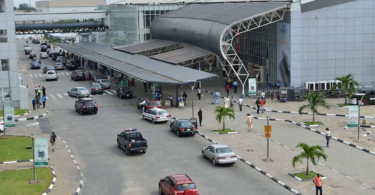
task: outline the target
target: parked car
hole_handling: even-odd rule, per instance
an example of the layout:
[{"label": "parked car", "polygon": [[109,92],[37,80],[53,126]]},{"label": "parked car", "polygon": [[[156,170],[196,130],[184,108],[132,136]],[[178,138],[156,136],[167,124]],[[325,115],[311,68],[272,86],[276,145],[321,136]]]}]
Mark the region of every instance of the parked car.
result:
[{"label": "parked car", "polygon": [[30,54],[30,53],[32,50],[31,46],[29,45],[25,45],[24,48],[25,55]]},{"label": "parked car", "polygon": [[38,61],[41,65],[41,59],[39,57],[35,57],[31,60],[34,61]]},{"label": "parked car", "polygon": [[4,125],[4,121],[0,121],[0,132],[3,132],[5,128]]},{"label": "parked car", "polygon": [[176,133],[177,136],[186,135],[192,135],[194,136],[196,132],[195,133],[196,129],[195,126],[192,124],[190,120],[186,119],[180,119],[173,121],[170,125],[170,130],[175,133]]},{"label": "parked car", "polygon": [[143,138],[142,134],[136,129],[127,129],[117,135],[117,146],[120,148],[124,149],[126,154],[129,155],[131,152],[136,151],[141,151],[146,154],[148,146],[148,142],[147,140]]},{"label": "parked car", "polygon": [[66,65],[65,65],[67,70],[77,70],[78,68],[78,67],[75,61],[67,61]]},{"label": "parked car", "polygon": [[86,75],[84,71],[82,70],[76,70],[72,72],[71,76],[71,80],[78,81],[76,80],[81,80],[85,81],[86,79]]},{"label": "parked car", "polygon": [[45,73],[49,71],[55,71],[55,68],[52,66],[45,66],[43,69],[43,73]]},{"label": "parked car", "polygon": [[40,58],[43,59],[48,59],[48,54],[45,52],[41,52],[40,54]]},{"label": "parked car", "polygon": [[64,64],[62,65],[66,65],[66,61],[67,61],[65,57],[63,56],[57,56],[56,61],[56,62],[60,62]]},{"label": "parked car", "polygon": [[[145,110],[146,110],[154,108],[162,108],[162,106],[159,100],[155,99],[148,99],[146,100],[145,101]],[[139,110],[142,109],[142,105],[139,104],[141,103],[145,100],[139,99],[138,100],[137,107]]]},{"label": "parked car", "polygon": [[160,122],[168,122],[170,120],[171,116],[168,112],[162,109],[154,108],[152,109],[150,109],[142,113],[142,119],[147,120],[149,120],[153,122],[153,123]]},{"label": "parked car", "polygon": [[121,87],[116,90],[116,94],[120,99],[127,98],[133,98],[133,94],[132,90],[128,87]]},{"label": "parked car", "polygon": [[58,76],[56,72],[57,71],[51,70],[50,70],[46,72],[46,81],[52,80],[56,80],[57,81],[58,80]]},{"label": "parked car", "polygon": [[186,174],[176,174],[178,175],[174,175],[168,176],[162,179],[160,179],[159,184],[159,194],[174,195],[199,195],[198,189],[192,179]]},{"label": "parked car", "polygon": [[100,93],[98,94],[103,94],[104,90],[102,87],[103,86],[99,83],[92,83],[91,88],[91,94],[96,94]]},{"label": "parked car", "polygon": [[212,145],[211,145],[202,149],[202,157],[206,159],[206,158],[212,161],[213,165],[220,164],[234,164],[237,160],[237,156],[232,150],[229,146],[221,144],[214,144]]},{"label": "parked car", "polygon": [[40,62],[35,61],[30,63],[30,68],[33,69],[40,69],[41,67],[39,63]]},{"label": "parked car", "polygon": [[41,52],[46,52],[48,48],[47,47],[46,45],[42,45],[41,48]]},{"label": "parked car", "polygon": [[108,80],[104,79],[97,79],[97,83],[100,83],[103,87],[105,89],[109,89],[113,86],[112,85]]},{"label": "parked car", "polygon": [[98,82],[99,79],[104,79],[103,75],[99,74],[100,75],[92,75],[92,81],[97,82]]},{"label": "parked car", "polygon": [[98,110],[98,105],[94,99],[92,98],[79,98],[75,103],[75,110],[81,114],[82,116],[85,113],[92,113],[97,114]]},{"label": "parked car", "polygon": [[54,54],[57,53],[55,50],[50,50],[48,53],[49,57],[53,57]]},{"label": "parked car", "polygon": [[34,59],[32,58],[36,57],[36,53],[34,52],[30,52],[29,55],[29,59]]},{"label": "parked car", "polygon": [[78,97],[76,98],[85,97],[89,97],[90,95],[90,91],[84,87],[74,87],[76,88],[72,88],[69,92],[68,90],[68,95],[71,96]]},{"label": "parked car", "polygon": [[55,70],[64,70],[65,69],[64,65],[60,62],[56,62],[54,65]]}]

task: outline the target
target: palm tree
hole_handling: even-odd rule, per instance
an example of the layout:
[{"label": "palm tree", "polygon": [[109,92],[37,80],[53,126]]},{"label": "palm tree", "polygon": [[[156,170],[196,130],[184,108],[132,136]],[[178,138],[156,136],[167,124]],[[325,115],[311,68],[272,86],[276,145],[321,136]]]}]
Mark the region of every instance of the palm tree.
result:
[{"label": "palm tree", "polygon": [[234,119],[235,117],[234,110],[231,108],[227,108],[223,106],[217,106],[215,110],[216,115],[216,119],[220,124],[222,120],[223,122],[223,131],[225,131],[225,117],[229,117],[230,119]]},{"label": "palm tree", "polygon": [[318,110],[317,109],[318,106],[321,106],[328,109],[330,108],[330,105],[326,102],[324,97],[322,93],[317,93],[309,92],[308,95],[304,96],[305,99],[307,99],[308,103],[307,105],[302,105],[304,106],[299,107],[299,114],[302,114],[302,110],[306,109],[304,108],[309,108],[313,113],[313,124],[315,121],[315,114],[319,114]]},{"label": "palm tree", "polygon": [[309,162],[311,159],[312,164],[316,166],[318,165],[318,161],[321,157],[322,158],[326,161],[327,160],[327,156],[324,152],[324,150],[322,146],[318,145],[310,146],[305,143],[301,142],[299,142],[297,146],[297,148],[300,147],[305,151],[302,152],[298,155],[293,157],[293,167],[295,167],[296,162],[298,162],[302,163],[302,159],[306,158],[307,160],[306,175],[310,174],[309,173]]},{"label": "palm tree", "polygon": [[345,93],[345,104],[347,104],[347,97],[351,98],[352,94],[356,92],[356,88],[355,87],[359,86],[359,84],[354,78],[352,74],[348,74],[348,75],[340,77],[337,77],[336,80],[341,81],[341,85],[335,87],[337,88],[341,90],[341,91]]}]

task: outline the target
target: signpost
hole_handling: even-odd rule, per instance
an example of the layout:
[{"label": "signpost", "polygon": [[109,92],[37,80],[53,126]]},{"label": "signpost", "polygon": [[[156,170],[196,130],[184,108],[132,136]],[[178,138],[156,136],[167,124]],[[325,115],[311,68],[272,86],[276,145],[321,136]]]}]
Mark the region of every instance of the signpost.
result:
[{"label": "signpost", "polygon": [[42,166],[48,166],[48,138],[34,138],[34,154],[35,158],[34,160],[35,166],[39,167]]},{"label": "signpost", "polygon": [[5,126],[8,127],[14,127],[15,125],[14,113],[14,109],[13,105],[9,104],[10,105],[5,105],[4,108],[4,121],[6,121]]},{"label": "signpost", "polygon": [[265,137],[267,138],[267,159],[269,159],[269,139],[271,136],[272,131],[272,127],[273,126],[269,125],[269,116],[267,116],[267,125],[264,126]]},{"label": "signpost", "polygon": [[256,78],[249,78],[248,81],[249,88],[248,89],[248,95],[250,96],[257,95],[257,83]]}]

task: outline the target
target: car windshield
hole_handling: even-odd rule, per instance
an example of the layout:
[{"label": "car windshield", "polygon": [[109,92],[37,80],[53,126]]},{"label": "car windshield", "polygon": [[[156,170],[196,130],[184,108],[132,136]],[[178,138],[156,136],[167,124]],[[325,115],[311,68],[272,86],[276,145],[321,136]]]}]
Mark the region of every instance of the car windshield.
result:
[{"label": "car windshield", "polygon": [[55,72],[47,72],[47,74],[55,74]]},{"label": "car windshield", "polygon": [[53,69],[55,68],[51,66],[47,66],[46,69]]},{"label": "car windshield", "polygon": [[150,101],[150,103],[149,101],[150,105],[160,105],[160,102],[158,101]]},{"label": "car windshield", "polygon": [[165,111],[158,111],[158,113],[156,114],[161,115],[167,115],[169,114]]},{"label": "car windshield", "polygon": [[187,184],[181,184],[177,185],[177,191],[185,191],[189,189],[195,189],[195,185],[193,183],[189,183]]},{"label": "car windshield", "polygon": [[75,73],[78,75],[82,75],[84,73],[80,71]]},{"label": "car windshield", "polygon": [[103,80],[99,80],[103,83],[105,83],[109,81],[105,79],[101,79]]},{"label": "car windshield", "polygon": [[96,103],[96,102],[92,100],[87,100],[89,101],[84,101],[84,105],[95,105]]},{"label": "car windshield", "polygon": [[79,91],[86,91],[88,89],[84,88],[78,88]]},{"label": "car windshield", "polygon": [[221,148],[216,148],[216,153],[219,154],[225,153],[229,153],[234,152],[228,147],[225,147]]},{"label": "car windshield", "polygon": [[56,63],[55,65],[61,66],[63,64],[61,63]]},{"label": "car windshield", "polygon": [[24,47],[31,47],[29,45],[25,45]]},{"label": "car windshield", "polygon": [[181,127],[190,127],[194,125],[189,121],[181,121]]},{"label": "car windshield", "polygon": [[101,85],[97,83],[96,83],[92,85],[93,88],[97,87],[97,88],[101,87]]}]

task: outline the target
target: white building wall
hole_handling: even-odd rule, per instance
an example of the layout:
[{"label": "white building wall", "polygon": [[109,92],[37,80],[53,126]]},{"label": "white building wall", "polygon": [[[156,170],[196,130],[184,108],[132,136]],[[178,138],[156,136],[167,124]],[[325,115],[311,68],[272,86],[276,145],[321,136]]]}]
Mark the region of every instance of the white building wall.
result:
[{"label": "white building wall", "polygon": [[[353,2],[347,3],[307,12],[301,14],[301,19],[294,18],[292,13],[292,26],[298,26],[300,20],[302,25],[301,33],[302,37],[301,52],[301,61],[299,61],[300,56],[296,55],[293,56],[293,51],[297,53],[297,45],[292,52],[292,60],[291,67],[296,71],[292,71],[292,85],[300,85],[307,81],[333,80],[337,77],[340,77],[350,73],[354,74],[355,79],[363,85],[375,85],[375,19],[375,0],[358,0]],[[298,36],[293,37],[293,34],[298,34],[300,29],[292,27],[292,44],[298,42]],[[301,72],[297,71],[301,65]]]},{"label": "white building wall", "polygon": [[36,9],[39,11],[44,12],[72,12],[89,11],[93,11],[97,9],[96,6],[94,7],[52,7],[46,8],[42,7]]}]

